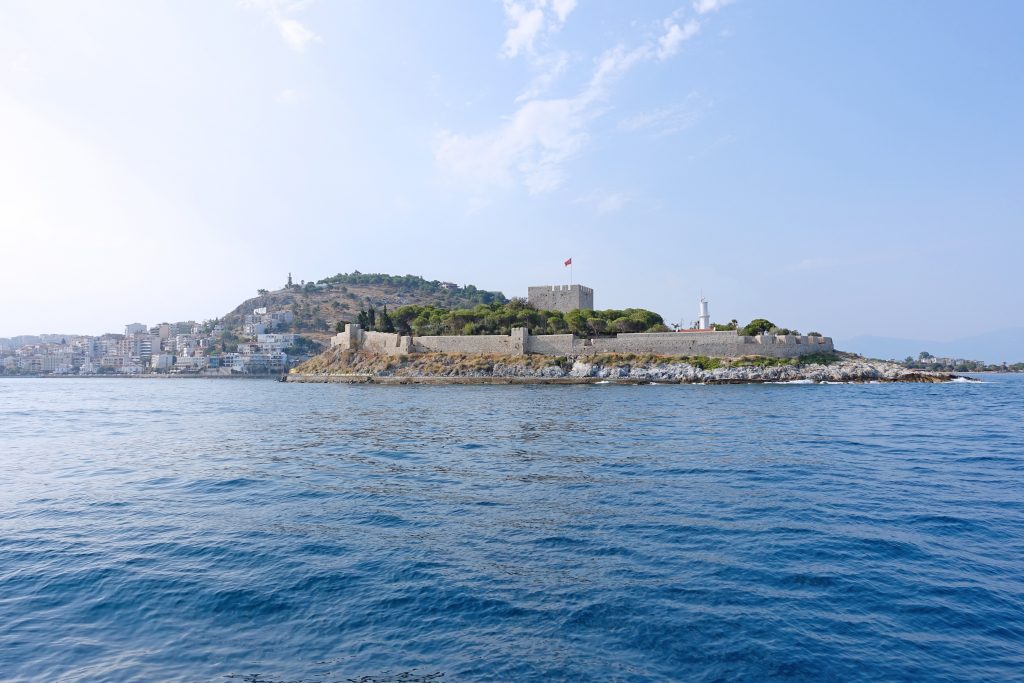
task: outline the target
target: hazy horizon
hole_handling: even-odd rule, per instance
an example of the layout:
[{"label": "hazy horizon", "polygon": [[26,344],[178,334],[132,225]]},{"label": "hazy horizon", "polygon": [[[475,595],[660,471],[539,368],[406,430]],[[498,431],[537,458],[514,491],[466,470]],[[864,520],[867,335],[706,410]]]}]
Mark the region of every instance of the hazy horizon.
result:
[{"label": "hazy horizon", "polygon": [[632,5],[567,1],[427,4],[248,1],[236,2],[130,3],[8,2],[0,10],[0,230],[7,259],[0,273],[0,335],[118,332],[126,323],[218,318],[261,289],[353,271],[419,275],[524,296],[528,285],[568,283],[562,260],[573,257],[575,281],[594,287],[597,308],[645,307],[673,322],[694,319],[700,293],[709,298],[714,321],[767,317],[781,325],[846,338],[865,335],[950,340],[1017,326],[1024,310],[1014,273],[1022,246],[1024,93],[1016,84],[1024,63],[1018,35],[1024,7],[1007,1],[971,8],[959,3],[835,5],[712,0]]}]

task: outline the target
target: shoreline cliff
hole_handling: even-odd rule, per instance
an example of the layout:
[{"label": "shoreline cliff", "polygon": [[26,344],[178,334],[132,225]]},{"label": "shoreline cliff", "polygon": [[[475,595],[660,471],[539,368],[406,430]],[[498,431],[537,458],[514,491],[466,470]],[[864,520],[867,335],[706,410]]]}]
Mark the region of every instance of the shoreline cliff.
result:
[{"label": "shoreline cliff", "polygon": [[965,379],[953,373],[909,370],[891,362],[865,359],[855,355],[839,353],[801,359],[674,357],[670,356],[614,354],[562,357],[534,355],[497,355],[434,353],[394,356],[339,349],[332,349],[294,369],[287,377],[287,382],[411,384],[583,384],[604,383],[738,384],[786,382],[826,383],[939,383]]}]

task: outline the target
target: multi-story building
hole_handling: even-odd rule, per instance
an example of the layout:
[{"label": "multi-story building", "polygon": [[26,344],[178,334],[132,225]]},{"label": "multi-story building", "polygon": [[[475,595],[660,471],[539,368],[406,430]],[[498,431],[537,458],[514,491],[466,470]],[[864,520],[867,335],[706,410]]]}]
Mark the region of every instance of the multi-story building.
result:
[{"label": "multi-story building", "polygon": [[174,366],[175,370],[186,372],[196,372],[205,369],[208,364],[208,360],[206,356],[198,355],[189,355],[185,356],[177,356]]}]

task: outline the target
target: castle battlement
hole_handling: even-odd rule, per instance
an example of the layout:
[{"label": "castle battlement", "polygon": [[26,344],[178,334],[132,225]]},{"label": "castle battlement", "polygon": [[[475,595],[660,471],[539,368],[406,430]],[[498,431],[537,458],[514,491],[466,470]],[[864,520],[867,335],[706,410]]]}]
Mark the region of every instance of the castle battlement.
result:
[{"label": "castle battlement", "polygon": [[834,351],[832,339],[828,337],[793,335],[773,335],[743,336],[734,331],[667,332],[659,333],[624,333],[607,337],[581,338],[572,334],[530,335],[525,327],[513,328],[510,335],[408,336],[362,330],[358,324],[348,324],[345,331],[332,337],[332,347],[394,355],[437,352],[445,353],[494,354],[510,355],[535,354],[554,356],[581,356],[604,353],[618,353],[721,357],[760,356],[787,358]]},{"label": "castle battlement", "polygon": [[579,309],[594,309],[593,289],[582,285],[572,284],[573,285],[533,286],[528,287],[528,304],[539,310],[553,310],[565,313]]}]

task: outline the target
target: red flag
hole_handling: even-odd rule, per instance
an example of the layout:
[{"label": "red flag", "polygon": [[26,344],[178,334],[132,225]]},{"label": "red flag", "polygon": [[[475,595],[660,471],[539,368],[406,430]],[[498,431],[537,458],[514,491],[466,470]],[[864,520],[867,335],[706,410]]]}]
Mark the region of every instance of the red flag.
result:
[{"label": "red flag", "polygon": [[572,258],[570,258],[564,261],[564,266],[571,266],[572,264]]}]

